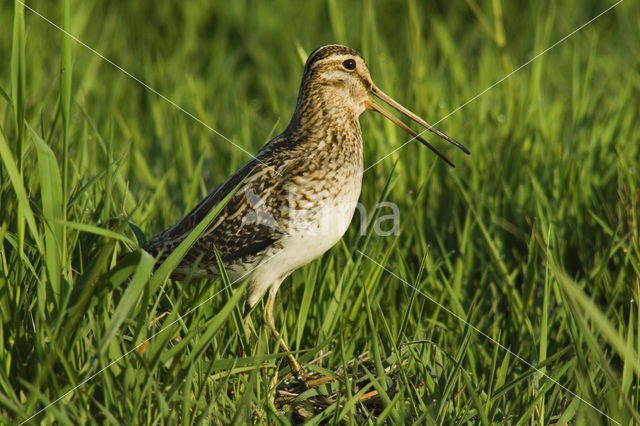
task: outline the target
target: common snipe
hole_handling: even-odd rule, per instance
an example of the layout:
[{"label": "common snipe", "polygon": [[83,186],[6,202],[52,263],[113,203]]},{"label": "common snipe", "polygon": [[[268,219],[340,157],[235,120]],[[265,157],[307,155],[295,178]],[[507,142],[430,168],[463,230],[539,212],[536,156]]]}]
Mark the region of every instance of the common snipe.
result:
[{"label": "common snipe", "polygon": [[363,168],[361,131],[358,118],[366,110],[377,111],[411,134],[451,165],[450,161],[426,141],[376,102],[371,95],[377,97],[405,115],[469,154],[465,147],[432,127],[426,122],[387,96],[373,84],[367,65],[359,53],[347,46],[329,45],[316,49],[306,62],[294,114],[286,129],[262,148],[253,158],[204,199],[188,214],[174,226],[156,236],[143,245],[143,249],[158,257],[158,263],[162,262],[208,213],[214,207],[241,182],[239,189],[205,232],[190,249],[172,276],[177,279],[211,277],[219,274],[214,247],[218,251],[230,279],[234,280],[251,272],[247,301],[247,308],[254,306],[265,293],[269,291],[262,317],[285,352],[293,373],[303,379],[304,370],[292,355],[275,327],[273,310],[276,293],[283,280],[296,269],[319,257],[336,243],[345,232],[352,218],[360,194]]}]

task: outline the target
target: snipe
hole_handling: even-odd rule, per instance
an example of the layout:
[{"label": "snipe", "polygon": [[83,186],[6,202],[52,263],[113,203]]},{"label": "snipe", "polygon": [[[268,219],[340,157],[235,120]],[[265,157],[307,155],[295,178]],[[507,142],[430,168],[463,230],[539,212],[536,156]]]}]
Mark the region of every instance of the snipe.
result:
[{"label": "snipe", "polygon": [[319,257],[336,243],[345,232],[352,218],[360,193],[363,168],[361,131],[358,118],[366,110],[377,111],[405,130],[428,147],[449,164],[454,166],[447,158],[373,99],[373,95],[469,154],[465,147],[442,133],[386,95],[373,84],[367,65],[359,53],[347,46],[329,45],[315,50],[307,60],[293,117],[284,132],[269,142],[247,163],[204,199],[176,225],[159,234],[143,245],[143,249],[158,257],[159,264],[227,194],[242,182],[238,190],[211,225],[192,247],[172,276],[178,279],[186,277],[212,277],[219,274],[214,247],[218,252],[232,281],[251,272],[247,298],[247,308],[254,306],[265,293],[269,291],[262,318],[287,355],[292,371],[299,379],[304,379],[304,370],[291,353],[275,327],[273,309],[276,293],[283,280],[296,269]]}]

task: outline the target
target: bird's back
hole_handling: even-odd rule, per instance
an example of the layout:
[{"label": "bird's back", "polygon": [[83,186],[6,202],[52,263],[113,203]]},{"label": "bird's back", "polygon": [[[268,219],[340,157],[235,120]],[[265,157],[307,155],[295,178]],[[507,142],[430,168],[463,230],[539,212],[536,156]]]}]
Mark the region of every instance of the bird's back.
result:
[{"label": "bird's back", "polygon": [[[314,137],[304,133],[285,132],[270,142],[252,159],[206,197],[175,225],[146,242],[141,248],[163,261],[206,216],[214,207],[242,182],[235,194],[187,253],[173,275],[174,278],[215,276],[219,270],[214,250],[217,250],[226,268],[234,275],[242,274],[271,252],[283,249],[282,245],[297,235],[310,234],[305,242],[313,259],[323,253],[341,237],[353,214],[360,190],[360,175],[362,167],[359,127],[355,130],[356,149],[345,151],[342,140],[344,133],[325,132],[315,141],[309,141]],[[316,256],[314,247],[321,247]]]}]

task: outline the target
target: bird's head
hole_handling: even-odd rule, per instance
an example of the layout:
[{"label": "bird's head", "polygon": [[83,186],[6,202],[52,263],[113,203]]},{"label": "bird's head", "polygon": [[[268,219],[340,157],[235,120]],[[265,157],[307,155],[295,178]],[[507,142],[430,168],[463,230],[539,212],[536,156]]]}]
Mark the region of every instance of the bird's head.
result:
[{"label": "bird's head", "polygon": [[373,85],[368,68],[364,60],[358,52],[348,47],[339,45],[328,45],[317,49],[310,55],[305,65],[303,85],[320,96],[323,101],[334,100],[345,107],[353,110],[358,116],[367,109],[366,103],[369,96],[369,91]]},{"label": "bird's head", "polygon": [[454,166],[448,159],[419,135],[390,113],[376,101],[374,97],[383,101],[403,114],[456,146],[468,154],[469,152],[464,146],[433,127],[421,118],[395,101],[375,86],[371,78],[367,64],[360,54],[355,50],[346,46],[338,45],[328,45],[319,48],[312,52],[306,62],[302,82],[301,95],[315,98],[315,102],[328,102],[341,108],[350,109],[357,117],[366,110],[373,110],[382,114],[428,147],[449,164]]}]

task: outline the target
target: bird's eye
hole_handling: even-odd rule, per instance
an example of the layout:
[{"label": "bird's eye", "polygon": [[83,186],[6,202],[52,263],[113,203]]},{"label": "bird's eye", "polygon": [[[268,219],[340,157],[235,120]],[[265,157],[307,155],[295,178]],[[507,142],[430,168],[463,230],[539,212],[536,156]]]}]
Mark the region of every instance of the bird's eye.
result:
[{"label": "bird's eye", "polygon": [[346,59],[342,64],[344,68],[350,71],[353,71],[356,67],[356,61],[353,59]]}]

